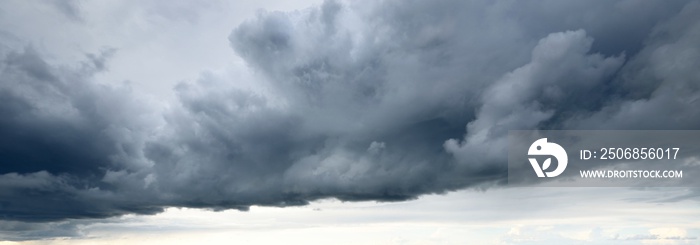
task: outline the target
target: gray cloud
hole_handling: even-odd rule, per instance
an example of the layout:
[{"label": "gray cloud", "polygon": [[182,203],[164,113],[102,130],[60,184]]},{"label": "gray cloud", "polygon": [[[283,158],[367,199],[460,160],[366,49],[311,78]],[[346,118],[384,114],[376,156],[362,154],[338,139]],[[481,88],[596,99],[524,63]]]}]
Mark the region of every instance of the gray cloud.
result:
[{"label": "gray cloud", "polygon": [[70,0],[66,1],[47,1],[47,3],[52,5],[67,18],[73,21],[83,21],[82,11],[81,10],[80,5],[80,1],[74,0]]},{"label": "gray cloud", "polygon": [[[1,155],[0,180],[2,217],[6,219],[29,220],[49,220],[86,217],[104,217],[142,210],[151,213],[161,209],[157,208],[118,204],[128,200],[113,200],[109,191],[118,188],[103,179],[113,171],[135,171],[150,164],[143,156],[140,149],[148,136],[146,132],[155,126],[151,121],[155,119],[144,100],[135,100],[127,87],[110,87],[91,83],[90,76],[101,69],[102,55],[89,55],[88,61],[75,68],[53,66],[42,59],[36,51],[30,47],[20,51],[7,52],[2,61],[2,82],[0,88],[3,102],[0,110],[4,116],[0,120],[0,130],[3,136],[0,140]],[[121,192],[116,199],[124,198]]]},{"label": "gray cloud", "polygon": [[176,86],[178,103],[162,107],[128,86],[94,84],[94,75],[104,70],[107,53],[89,55],[86,62],[74,67],[50,63],[31,47],[21,50],[3,49],[0,65],[0,114],[0,217],[16,223],[116,216],[128,213],[156,213],[169,206],[245,210],[251,205],[298,206],[320,198],[391,201],[411,199],[423,194],[498,185],[505,179],[505,133],[508,129],[675,128],[692,129],[700,122],[697,104],[698,64],[699,11],[697,2],[592,1],[585,4],[570,1],[534,2],[506,1],[466,2],[462,1],[355,3],[326,2],[321,6],[289,13],[264,11],[234,29],[228,38],[232,47],[259,76],[260,93],[241,89],[216,74],[203,72],[199,79]]},{"label": "gray cloud", "polygon": [[697,44],[700,40],[700,19],[697,15],[700,7],[697,3],[690,3],[681,10],[679,14],[656,27],[648,39],[648,44],[636,55],[627,64],[620,72],[613,83],[617,84],[621,98],[614,98],[599,110],[592,114],[576,116],[566,122],[566,127],[587,128],[663,129],[696,129],[700,120],[700,111],[696,109],[700,104],[699,72],[696,68],[700,61],[700,51]]},{"label": "gray cloud", "polygon": [[482,103],[475,120],[470,122],[467,127],[468,134],[462,142],[450,140],[445,143],[445,149],[464,162],[489,163],[490,158],[502,162],[508,161],[502,152],[507,152],[507,132],[511,129],[527,129],[540,128],[547,122],[559,122],[559,118],[589,112],[596,109],[600,100],[605,100],[604,85],[620,67],[625,57],[604,57],[599,54],[588,54],[593,40],[582,30],[552,33],[541,40],[533,50],[531,62],[508,73],[488,87],[482,94]]}]

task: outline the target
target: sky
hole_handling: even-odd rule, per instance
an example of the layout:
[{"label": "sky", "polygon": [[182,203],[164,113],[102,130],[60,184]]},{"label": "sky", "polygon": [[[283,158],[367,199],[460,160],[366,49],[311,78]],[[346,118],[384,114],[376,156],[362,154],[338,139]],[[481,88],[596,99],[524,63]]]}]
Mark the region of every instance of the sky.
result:
[{"label": "sky", "polygon": [[697,244],[700,236],[700,191],[695,188],[588,188],[508,187],[508,130],[698,130],[700,118],[700,1],[450,1],[137,1],[8,1],[0,3],[0,244],[139,244],[246,243],[453,244]]}]

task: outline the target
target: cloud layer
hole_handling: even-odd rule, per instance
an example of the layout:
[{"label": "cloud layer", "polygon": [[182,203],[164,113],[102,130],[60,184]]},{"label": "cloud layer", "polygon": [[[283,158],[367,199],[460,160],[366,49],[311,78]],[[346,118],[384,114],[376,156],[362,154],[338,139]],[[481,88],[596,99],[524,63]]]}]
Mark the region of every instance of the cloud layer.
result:
[{"label": "cloud layer", "polygon": [[112,50],[87,55],[84,62],[72,65],[52,62],[29,45],[20,50],[4,43],[0,52],[0,214],[4,221],[53,221],[76,218],[100,218],[132,213],[150,214],[162,211],[164,207],[187,207],[246,210],[251,205],[287,206],[304,204],[320,198],[391,201],[411,199],[423,194],[498,185],[506,178],[505,140],[508,129],[696,129],[700,122],[700,45],[700,6],[697,2],[619,1],[572,2],[470,1],[389,1],[369,4],[326,1],[320,6],[293,12],[262,12],[232,30],[228,38],[231,46],[255,73],[255,89],[241,89],[237,80],[204,71],[198,80],[180,83],[175,89],[178,103],[163,106],[126,84],[118,86],[94,83],[94,76],[105,71]]}]

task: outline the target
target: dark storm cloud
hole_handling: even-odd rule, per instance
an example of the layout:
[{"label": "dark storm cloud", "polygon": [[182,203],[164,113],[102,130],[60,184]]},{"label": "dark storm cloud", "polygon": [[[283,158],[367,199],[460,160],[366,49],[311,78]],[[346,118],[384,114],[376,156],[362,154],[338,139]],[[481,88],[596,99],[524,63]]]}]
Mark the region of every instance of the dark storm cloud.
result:
[{"label": "dark storm cloud", "polygon": [[700,121],[698,83],[700,10],[697,2],[625,1],[552,2],[494,1],[390,1],[378,3],[341,3],[328,1],[317,7],[291,13],[263,12],[234,29],[229,37],[232,48],[261,76],[256,82],[265,92],[236,89],[227,78],[204,72],[198,80],[178,85],[175,90],[179,103],[161,109],[126,85],[116,87],[92,83],[92,76],[106,67],[102,55],[89,55],[86,62],[74,68],[51,64],[31,48],[3,52],[0,82],[0,133],[0,218],[19,222],[108,217],[128,213],[154,213],[167,206],[246,210],[251,205],[290,206],[328,197],[346,200],[405,200],[429,193],[439,193],[464,188],[484,188],[502,183],[506,174],[505,135],[508,129],[674,128],[695,129]]},{"label": "dark storm cloud", "polygon": [[[122,99],[133,97],[127,87],[121,88],[108,87],[91,83],[90,76],[101,69],[103,55],[88,55],[89,61],[73,68],[53,66],[41,58],[34,49],[30,47],[23,50],[6,52],[0,65],[1,76],[0,91],[2,97],[0,127],[0,190],[0,218],[36,221],[86,217],[104,217],[137,211],[153,212],[161,209],[121,204],[124,200],[111,200],[113,195],[103,191],[116,188],[109,181],[110,172],[116,170],[133,171],[148,163],[141,156],[140,145],[146,136],[142,129],[151,127],[149,111],[137,109],[136,102]],[[116,199],[125,198],[120,193]]]},{"label": "dark storm cloud", "polygon": [[677,15],[656,27],[648,38],[647,45],[636,55],[632,57],[613,82],[617,85],[621,98],[612,99],[598,111],[589,115],[577,115],[566,122],[566,126],[580,128],[597,128],[612,129],[616,128],[635,129],[698,129],[700,119],[700,72],[697,68],[700,63],[700,19],[700,4],[694,2],[684,7]]}]

